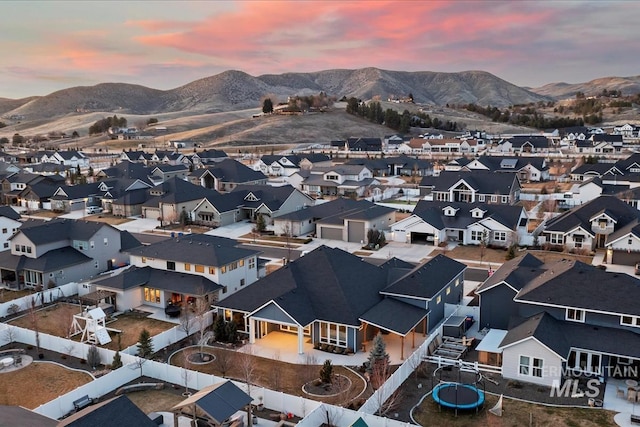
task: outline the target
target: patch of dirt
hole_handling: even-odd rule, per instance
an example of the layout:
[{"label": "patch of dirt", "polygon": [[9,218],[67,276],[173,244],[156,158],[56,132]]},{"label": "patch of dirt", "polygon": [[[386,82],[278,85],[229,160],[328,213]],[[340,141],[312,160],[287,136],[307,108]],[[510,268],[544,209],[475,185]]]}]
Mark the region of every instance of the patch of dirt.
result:
[{"label": "patch of dirt", "polygon": [[[126,393],[127,397],[140,409],[147,414],[153,412],[169,412],[171,408],[180,403],[185,399],[178,393],[171,388],[161,390],[148,390]],[[184,388],[177,388],[176,391],[184,391]]]},{"label": "patch of dirt", "polygon": [[34,408],[91,381],[91,376],[85,373],[70,370],[54,364],[36,362],[16,371],[0,374],[0,405],[6,405],[23,406],[30,409]]},{"label": "patch of dirt", "polygon": [[16,290],[11,290],[3,288],[0,291],[0,303],[3,303],[29,295],[33,294],[34,291],[30,289]]}]

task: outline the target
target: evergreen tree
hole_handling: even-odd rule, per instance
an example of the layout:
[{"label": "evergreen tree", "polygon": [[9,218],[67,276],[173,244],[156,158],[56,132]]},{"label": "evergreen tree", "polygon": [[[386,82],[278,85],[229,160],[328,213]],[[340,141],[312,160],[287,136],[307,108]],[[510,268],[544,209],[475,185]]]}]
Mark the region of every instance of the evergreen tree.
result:
[{"label": "evergreen tree", "polygon": [[226,331],[227,333],[226,326],[224,320],[222,316],[218,315],[215,320],[213,327],[213,331],[215,336],[215,340],[219,342],[226,342],[227,338]]},{"label": "evergreen tree", "polygon": [[111,369],[114,370],[118,369],[123,366],[123,365],[119,351],[116,351],[116,352],[113,358],[111,366]]},{"label": "evergreen tree", "polygon": [[235,342],[235,339],[237,330],[237,326],[235,322],[234,321],[230,321],[225,324],[225,329],[226,341],[231,343]]},{"label": "evergreen tree", "polygon": [[330,384],[332,381],[332,373],[333,367],[331,363],[331,360],[327,359],[324,363],[320,371],[320,379],[322,383],[326,384]]},{"label": "evergreen tree", "polygon": [[271,99],[269,98],[267,98],[263,100],[262,112],[266,114],[269,114],[273,112],[273,103]]},{"label": "evergreen tree", "polygon": [[153,354],[153,348],[152,339],[148,330],[144,329],[140,332],[139,341],[137,345],[138,352],[137,350],[137,355],[143,358],[147,358]]},{"label": "evergreen tree", "polygon": [[100,355],[96,346],[94,345],[93,345],[88,349],[86,359],[88,364],[94,369],[99,365],[100,365]]},{"label": "evergreen tree", "polygon": [[375,337],[373,341],[373,347],[371,348],[367,363],[367,367],[369,372],[373,371],[375,365],[381,364],[385,363],[385,366],[389,366],[390,360],[388,353],[386,351],[386,345],[383,339],[382,334],[378,333]]}]

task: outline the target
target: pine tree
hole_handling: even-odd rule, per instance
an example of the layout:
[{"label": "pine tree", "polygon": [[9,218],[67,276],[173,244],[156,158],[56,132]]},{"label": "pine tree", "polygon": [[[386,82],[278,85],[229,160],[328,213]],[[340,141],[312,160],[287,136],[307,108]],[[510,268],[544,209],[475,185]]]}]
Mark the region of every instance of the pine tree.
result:
[{"label": "pine tree", "polygon": [[153,348],[152,339],[148,330],[144,329],[140,332],[139,341],[137,345],[137,349],[138,349],[137,353],[139,357],[148,358],[153,352]]},{"label": "pine tree", "polygon": [[384,363],[387,366],[389,366],[390,360],[388,353],[386,351],[386,345],[381,334],[379,332],[375,337],[373,341],[373,347],[371,348],[367,363],[368,371],[371,372],[373,371],[375,365]]},{"label": "pine tree", "polygon": [[123,366],[123,365],[119,351],[116,351],[116,352],[113,358],[111,366],[111,369],[114,370],[118,369]]},{"label": "pine tree", "polygon": [[332,381],[332,373],[333,367],[331,363],[331,360],[327,359],[324,363],[321,369],[320,374],[320,379],[322,383],[326,384],[330,384]]},{"label": "pine tree", "polygon": [[227,342],[227,332],[225,323],[223,317],[220,315],[218,315],[215,320],[213,327],[214,336],[216,341],[221,342]]},{"label": "pine tree", "polygon": [[88,349],[86,359],[88,364],[94,369],[99,365],[100,365],[100,355],[96,346],[94,345],[93,345]]}]

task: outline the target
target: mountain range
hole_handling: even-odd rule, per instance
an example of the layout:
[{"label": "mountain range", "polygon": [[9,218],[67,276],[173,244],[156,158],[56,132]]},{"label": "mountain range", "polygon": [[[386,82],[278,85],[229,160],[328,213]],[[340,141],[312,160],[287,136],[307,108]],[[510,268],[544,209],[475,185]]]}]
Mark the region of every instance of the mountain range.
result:
[{"label": "mountain range", "polygon": [[76,87],[60,90],[45,96],[37,96],[15,100],[0,97],[0,116],[20,116],[30,119],[47,119],[75,113],[100,112],[146,115],[179,111],[200,114],[260,107],[262,98],[269,96],[281,102],[286,101],[288,96],[317,94],[321,91],[338,98],[345,96],[363,99],[398,97],[402,98],[412,94],[416,103],[438,105],[471,103],[503,107],[569,97],[580,91],[586,94],[597,93],[605,88],[609,90],[620,89],[624,94],[640,92],[640,76],[624,78],[605,78],[579,84],[556,83],[537,88],[522,88],[484,71],[469,71],[453,73],[433,72],[412,72],[392,71],[373,68],[365,68],[354,70],[336,69],[309,73],[292,73],[263,75],[255,77],[240,71],[226,71],[216,75],[198,80],[172,90],[158,90],[139,85],[120,83],[105,83],[87,87]]}]

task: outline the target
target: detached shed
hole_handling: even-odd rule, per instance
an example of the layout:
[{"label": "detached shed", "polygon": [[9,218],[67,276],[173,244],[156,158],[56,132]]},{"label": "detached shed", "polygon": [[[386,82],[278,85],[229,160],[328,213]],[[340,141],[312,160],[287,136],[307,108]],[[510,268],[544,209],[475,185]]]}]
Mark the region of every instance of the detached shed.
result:
[{"label": "detached shed", "polygon": [[[243,391],[230,381],[227,381],[204,388],[186,399],[182,402],[171,409],[174,415],[174,426],[178,427],[178,418],[180,415],[190,417],[196,425],[198,420],[204,421],[212,426],[221,426],[229,421],[234,414],[243,409],[252,402],[252,397]],[[230,426],[243,425],[240,418],[237,423],[230,422]]]}]

